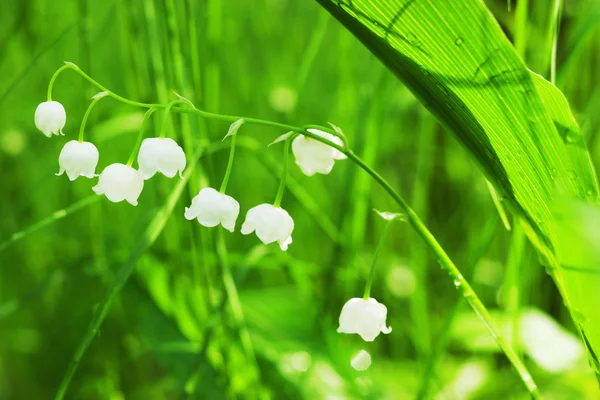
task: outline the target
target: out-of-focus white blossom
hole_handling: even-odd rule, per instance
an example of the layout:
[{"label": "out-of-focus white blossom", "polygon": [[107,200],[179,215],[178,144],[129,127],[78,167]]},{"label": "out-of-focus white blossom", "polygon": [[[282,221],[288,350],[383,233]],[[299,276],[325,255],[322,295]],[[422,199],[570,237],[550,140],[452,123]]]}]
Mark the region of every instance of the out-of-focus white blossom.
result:
[{"label": "out-of-focus white blossom", "polygon": [[148,138],[143,140],[139,151],[138,160],[139,170],[145,180],[152,178],[158,171],[167,177],[172,178],[178,173],[181,175],[186,165],[186,160],[184,151],[172,138]]},{"label": "out-of-focus white blossom", "polygon": [[99,153],[95,145],[89,142],[80,142],[76,140],[73,140],[66,143],[61,150],[59,157],[59,172],[55,175],[61,175],[66,172],[67,176],[71,182],[81,175],[91,179],[95,177],[95,171],[99,158]]},{"label": "out-of-focus white blossom", "polygon": [[288,247],[292,242],[292,232],[294,228],[294,223],[289,213],[280,207],[276,207],[270,204],[261,204],[249,210],[240,232],[245,235],[250,234],[255,231],[257,236],[264,244],[269,244],[274,242],[278,242],[282,250],[286,251]]},{"label": "out-of-focus white blossom", "polygon": [[104,194],[111,202],[119,202],[125,200],[132,205],[137,206],[137,200],[142,191],[144,184],[144,180],[140,172],[131,167],[118,163],[107,166],[100,174],[98,184],[93,187],[94,192],[99,195]]},{"label": "out-of-focus white blossom", "polygon": [[233,197],[223,194],[212,188],[208,187],[202,189],[192,200],[190,207],[185,209],[185,218],[189,220],[196,218],[201,225],[208,227],[214,227],[220,224],[226,229],[233,233],[236,221],[238,217],[240,209],[240,205]]},{"label": "out-of-focus white blossom", "polygon": [[339,319],[339,327],[337,332],[351,334],[359,334],[364,341],[372,342],[380,333],[389,334],[392,329],[386,326],[387,310],[384,304],[378,303],[373,297],[366,300],[362,298],[351,298],[343,307]]},{"label": "out-of-focus white blossom", "polygon": [[34,117],[36,128],[49,138],[52,134],[57,135],[63,135],[62,130],[66,123],[66,111],[61,103],[54,101],[45,101],[47,102],[40,103],[36,109]]},{"label": "out-of-focus white blossom", "polygon": [[[299,135],[292,141],[292,151],[295,157],[296,164],[300,167],[303,173],[308,176],[312,176],[316,173],[324,174],[328,174],[332,169],[336,160],[341,160],[347,158],[343,153],[327,145],[309,137],[303,135]],[[342,140],[338,137],[326,132],[316,129],[308,129],[309,132],[327,139],[332,142],[341,146],[343,145]]]},{"label": "out-of-focus white blossom", "polygon": [[368,369],[370,367],[371,363],[371,358],[370,354],[366,351],[365,350],[361,350],[358,354],[355,355],[351,361],[351,365],[355,370],[360,371],[364,371]]},{"label": "out-of-focus white blossom", "polygon": [[564,372],[574,367],[578,361],[582,359],[584,355],[584,350],[580,341],[572,334],[563,328],[549,316],[538,310],[532,309],[523,312],[520,319],[519,329],[520,341],[526,353],[542,368],[551,373],[559,373]]}]

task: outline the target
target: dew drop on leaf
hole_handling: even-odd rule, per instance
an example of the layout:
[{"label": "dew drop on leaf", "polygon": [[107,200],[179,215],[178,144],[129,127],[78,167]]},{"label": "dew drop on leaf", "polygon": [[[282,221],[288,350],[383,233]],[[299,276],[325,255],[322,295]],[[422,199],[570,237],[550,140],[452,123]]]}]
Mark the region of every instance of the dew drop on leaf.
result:
[{"label": "dew drop on leaf", "polygon": [[454,44],[457,46],[462,46],[462,45],[464,42],[463,38],[459,36],[455,39]]}]

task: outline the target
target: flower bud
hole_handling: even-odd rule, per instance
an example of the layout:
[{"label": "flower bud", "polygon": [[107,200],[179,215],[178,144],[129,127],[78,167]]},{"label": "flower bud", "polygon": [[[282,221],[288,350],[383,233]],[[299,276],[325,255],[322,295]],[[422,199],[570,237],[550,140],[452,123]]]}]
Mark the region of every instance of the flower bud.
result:
[{"label": "flower bud", "polygon": [[84,176],[91,179],[91,178],[95,177],[95,171],[99,158],[99,153],[95,145],[89,142],[78,142],[77,140],[73,140],[66,143],[61,150],[59,157],[59,164],[60,170],[56,175],[61,176],[65,171],[70,181],[74,180],[80,176]]},{"label": "flower bud", "polygon": [[351,334],[359,334],[364,341],[372,342],[380,333],[389,334],[392,328],[386,327],[387,309],[384,304],[378,303],[373,297],[367,300],[360,298],[352,298],[343,306],[339,320],[339,327],[337,332]]},{"label": "flower bud", "polygon": [[59,135],[64,135],[62,132],[66,122],[66,111],[61,103],[54,101],[48,101],[46,102],[40,103],[36,109],[34,117],[36,128],[49,138],[52,134]]},{"label": "flower bud", "polygon": [[[296,164],[300,167],[303,173],[308,176],[312,176],[316,173],[325,174],[330,174],[336,160],[341,160],[347,158],[343,153],[323,143],[309,137],[300,134],[292,143],[292,151],[295,157]],[[308,129],[309,132],[322,137],[336,144],[342,146],[342,142],[340,138],[331,134],[315,129]]]},{"label": "flower bud", "polygon": [[261,204],[249,210],[241,229],[241,234],[248,235],[255,231],[258,238],[265,244],[269,244],[277,241],[283,251],[287,250],[288,246],[292,243],[292,239],[291,235],[294,228],[294,223],[289,213],[280,207],[276,207],[270,204]]},{"label": "flower bud", "polygon": [[144,181],[140,172],[131,167],[118,163],[107,166],[100,174],[98,184],[93,187],[94,192],[99,195],[104,194],[111,202],[119,202],[124,200],[137,207],[137,200],[143,189]]},{"label": "flower bud", "polygon": [[235,225],[240,209],[240,205],[235,199],[230,196],[220,193],[216,190],[208,187],[203,189],[192,199],[192,203],[190,207],[185,209],[185,218],[189,220],[196,218],[201,225],[208,227],[214,227],[220,224],[226,229],[233,233]]},{"label": "flower bud", "polygon": [[184,151],[172,138],[148,138],[143,140],[138,155],[138,163],[140,172],[145,180],[152,178],[159,171],[168,178],[172,178],[179,172],[180,176],[186,165],[186,160]]}]

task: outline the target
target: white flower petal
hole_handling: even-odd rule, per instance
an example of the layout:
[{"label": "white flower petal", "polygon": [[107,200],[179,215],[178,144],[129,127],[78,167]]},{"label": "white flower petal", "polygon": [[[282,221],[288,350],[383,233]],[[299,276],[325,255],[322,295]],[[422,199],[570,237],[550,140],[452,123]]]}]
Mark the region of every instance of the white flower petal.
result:
[{"label": "white flower petal", "polygon": [[147,138],[142,142],[138,156],[138,163],[140,172],[145,180],[149,179],[159,172],[170,178],[174,177],[177,173],[181,174],[186,165],[186,160],[184,151],[172,138]]},{"label": "white flower petal", "polygon": [[[327,174],[332,170],[335,160],[347,158],[344,154],[333,148],[327,145],[309,137],[300,134],[292,143],[292,151],[295,157],[296,163],[306,175],[311,176],[316,173]],[[326,132],[315,129],[308,129],[308,131],[316,135],[320,136],[337,144],[342,145],[341,139]]]},{"label": "white flower petal", "polygon": [[117,163],[108,166],[100,173],[98,184],[93,187],[94,192],[100,195],[104,194],[111,202],[120,202],[124,200],[135,206],[137,205],[137,200],[143,189],[144,181],[140,172],[131,167]]},{"label": "white flower petal", "polygon": [[235,223],[239,214],[240,208],[239,204],[233,197],[223,194],[212,188],[203,188],[192,200],[191,206],[185,210],[185,218],[189,220],[196,218],[201,225],[208,227],[213,227],[220,224],[226,229],[233,232],[235,227]]},{"label": "white flower petal", "polygon": [[386,326],[387,308],[382,304],[371,298],[367,300],[360,298],[352,298],[343,306],[339,320],[339,327],[337,331],[340,333],[355,334],[359,334],[363,340],[371,342],[381,333],[387,334],[391,332],[391,328]]},{"label": "white flower petal", "polygon": [[60,169],[58,175],[62,175],[65,171],[71,182],[80,176],[84,176],[91,179],[91,178],[95,177],[95,171],[99,158],[99,153],[95,145],[89,142],[80,142],[73,140],[66,143],[61,150],[59,157],[59,165]]},{"label": "white flower petal", "polygon": [[288,245],[292,243],[292,239],[291,235],[294,228],[294,222],[290,215],[283,209],[266,203],[257,206],[249,210],[242,226],[241,232],[246,235],[255,232],[258,238],[265,244],[269,244],[275,242],[279,242],[280,247],[283,251],[287,251]]},{"label": "white flower petal", "polygon": [[40,103],[36,109],[34,117],[36,128],[49,138],[53,134],[58,135],[62,135],[62,130],[66,123],[66,112],[61,103],[54,101],[45,101],[47,102]]}]

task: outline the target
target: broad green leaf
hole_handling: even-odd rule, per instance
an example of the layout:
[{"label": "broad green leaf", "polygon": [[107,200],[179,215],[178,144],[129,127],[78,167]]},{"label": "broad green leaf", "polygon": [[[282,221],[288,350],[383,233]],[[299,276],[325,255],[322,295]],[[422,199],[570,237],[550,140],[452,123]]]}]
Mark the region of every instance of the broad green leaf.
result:
[{"label": "broad green leaf", "polygon": [[584,142],[564,96],[552,85],[528,70],[483,2],[478,0],[316,0],[343,24],[402,81],[443,124],[450,129],[476,160],[507,206],[527,225],[530,238],[553,267],[551,271],[575,319],[586,324],[579,324],[588,342],[597,354],[600,350],[600,321],[594,321],[594,315],[582,315],[590,310],[589,304],[600,304],[600,292],[589,292],[584,296],[570,296],[565,290],[574,286],[563,280],[571,277],[558,267],[554,254],[558,229],[551,210],[557,196],[575,198],[594,203],[598,197],[598,186]]}]

